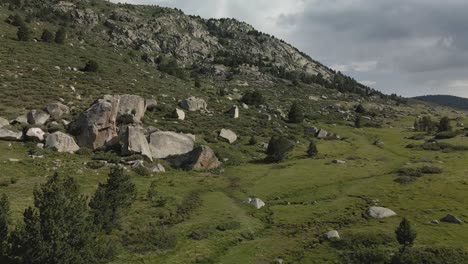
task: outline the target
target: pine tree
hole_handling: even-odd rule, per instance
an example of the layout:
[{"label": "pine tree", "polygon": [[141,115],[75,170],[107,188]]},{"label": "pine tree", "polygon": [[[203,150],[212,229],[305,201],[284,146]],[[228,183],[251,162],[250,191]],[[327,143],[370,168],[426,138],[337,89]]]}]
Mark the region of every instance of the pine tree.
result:
[{"label": "pine tree", "polygon": [[360,115],[356,115],[354,122],[355,129],[356,128],[361,128],[362,118]]},{"label": "pine tree", "polygon": [[288,153],[292,151],[294,148],[294,143],[285,137],[281,136],[281,137],[274,136],[270,139],[269,144],[266,153],[267,154],[266,161],[271,162],[280,162],[287,158]]},{"label": "pine tree", "polygon": [[98,188],[89,204],[93,212],[94,220],[94,224],[109,233],[114,228],[118,226],[118,221],[122,213],[129,208],[136,198],[136,188],[128,175],[124,173],[123,169],[118,167],[112,168],[107,181],[105,184],[99,184]]},{"label": "pine tree", "polygon": [[41,37],[42,42],[50,43],[54,42],[54,34],[48,30],[46,29],[44,29],[42,34]]},{"label": "pine tree", "polygon": [[407,246],[411,246],[416,238],[416,234],[415,230],[413,230],[409,221],[405,218],[404,217],[399,226],[396,230],[395,232],[397,240],[405,249]]},{"label": "pine tree", "polygon": [[17,39],[20,41],[30,41],[31,39],[31,32],[29,28],[26,23],[25,24],[24,22],[19,25],[17,33]]},{"label": "pine tree", "polygon": [[355,111],[356,113],[365,114],[366,112],[366,110],[362,104],[360,104],[356,107]]},{"label": "pine tree", "polygon": [[7,197],[4,193],[0,200],[0,263],[8,263],[9,259],[8,254],[9,254],[8,249],[8,231],[9,209],[9,202]]},{"label": "pine tree", "polygon": [[95,263],[94,250],[96,248],[95,239],[95,235],[91,221],[89,221],[89,211],[86,202],[86,198],[80,194],[78,185],[74,179],[70,177],[63,177],[56,174],[50,177],[46,183],[34,191],[34,208],[30,207],[24,211],[24,225],[13,232],[11,237],[12,249],[12,255],[19,259],[21,263]]},{"label": "pine tree", "polygon": [[451,124],[450,123],[450,119],[447,117],[442,117],[440,121],[438,127],[439,132],[447,132],[452,130]]},{"label": "pine tree", "polygon": [[310,157],[314,157],[318,154],[318,150],[315,142],[313,141],[311,141],[308,148],[307,153],[308,156]]},{"label": "pine tree", "polygon": [[56,33],[55,38],[55,42],[58,44],[64,44],[64,43],[66,39],[66,32],[65,27],[64,29],[63,27],[59,29]]},{"label": "pine tree", "polygon": [[288,114],[288,119],[290,123],[299,123],[303,122],[304,118],[304,113],[302,108],[295,102],[292,105]]}]

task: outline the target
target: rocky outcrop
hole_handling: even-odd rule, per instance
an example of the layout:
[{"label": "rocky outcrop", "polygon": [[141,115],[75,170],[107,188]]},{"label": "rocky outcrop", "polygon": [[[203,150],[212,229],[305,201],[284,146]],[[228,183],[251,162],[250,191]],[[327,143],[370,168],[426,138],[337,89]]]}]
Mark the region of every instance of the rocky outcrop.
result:
[{"label": "rocky outcrop", "polygon": [[114,106],[119,104],[117,98],[108,96],[98,100],[87,110],[78,117],[79,118],[70,124],[70,129],[77,138],[77,142],[80,147],[85,147],[94,150],[110,145],[118,143],[118,136],[116,128],[116,120],[118,112],[118,108]]},{"label": "rocky outcrop", "polygon": [[11,141],[20,141],[22,138],[22,133],[20,132],[16,132],[6,128],[7,127],[0,127],[0,140]]},{"label": "rocky outcrop", "polygon": [[46,134],[42,129],[38,128],[31,128],[27,130],[26,134],[26,138],[27,140],[36,141],[42,142],[45,138]]},{"label": "rocky outcrop", "polygon": [[50,116],[49,114],[40,111],[34,110],[33,110],[28,113],[27,118],[28,123],[34,125],[43,125],[49,120]]},{"label": "rocky outcrop", "polygon": [[239,107],[237,106],[233,106],[228,112],[228,113],[230,117],[235,119],[239,118]]},{"label": "rocky outcrop", "polygon": [[370,217],[378,219],[388,218],[389,217],[396,216],[396,213],[390,209],[382,207],[374,206],[372,207],[370,207],[367,212]]},{"label": "rocky outcrop", "polygon": [[225,129],[221,129],[219,136],[224,139],[228,141],[231,144],[237,141],[237,135],[231,130]]},{"label": "rocky outcrop", "polygon": [[141,127],[128,126],[125,133],[124,138],[124,143],[122,147],[122,154],[125,155],[140,154],[146,157],[152,161],[152,156],[148,142],[145,136],[145,129]]},{"label": "rocky outcrop", "polygon": [[70,131],[77,136],[78,145],[81,147],[85,147],[94,150],[118,143],[117,122],[118,115],[129,115],[131,120],[129,123],[140,122],[144,115],[146,110],[145,101],[142,97],[134,95],[106,95],[93,103],[90,108],[80,115],[79,118],[70,124]]},{"label": "rocky outcrop", "polygon": [[169,159],[169,161],[173,167],[182,169],[187,170],[200,171],[214,169],[219,167],[223,164],[218,160],[213,150],[207,146],[199,146],[190,152],[186,154],[176,157]]},{"label": "rocky outcrop", "polygon": [[193,96],[186,99],[185,99],[180,102],[180,106],[185,110],[189,111],[193,111],[206,110],[207,106],[207,104],[205,100],[201,98],[193,97]]},{"label": "rocky outcrop", "polygon": [[70,111],[69,107],[61,103],[57,102],[53,103],[51,103],[47,105],[45,110],[54,118],[58,118],[62,117],[62,116],[70,113]]},{"label": "rocky outcrop", "polygon": [[158,131],[150,134],[150,148],[152,157],[156,159],[162,159],[166,158],[170,156],[186,154],[194,149],[195,136],[187,134],[179,134],[174,132],[164,131]]},{"label": "rocky outcrop", "polygon": [[9,121],[4,118],[0,117],[0,127],[8,126],[10,123]]},{"label": "rocky outcrop", "polygon": [[78,146],[73,138],[73,137],[62,132],[56,132],[48,135],[45,142],[45,147],[61,153],[73,153],[79,150],[79,146]]}]

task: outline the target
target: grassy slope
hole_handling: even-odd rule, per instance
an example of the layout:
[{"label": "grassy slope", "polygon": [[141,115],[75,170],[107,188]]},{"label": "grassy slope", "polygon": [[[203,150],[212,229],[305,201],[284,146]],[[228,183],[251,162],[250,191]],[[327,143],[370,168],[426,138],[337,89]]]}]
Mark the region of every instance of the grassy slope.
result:
[{"label": "grassy slope", "polygon": [[[245,145],[250,134],[258,135],[264,142],[274,126],[269,122],[256,122],[256,110],[242,111],[241,119],[234,122],[222,113],[233,103],[215,96],[218,87],[206,82],[203,90],[193,90],[192,84],[162,74],[138,61],[134,56],[107,48],[88,44],[60,45],[37,43],[19,43],[13,40],[15,28],[0,22],[0,29],[4,37],[0,38],[0,85],[0,112],[2,116],[13,117],[31,108],[43,107],[45,103],[60,97],[82,108],[99,95],[107,93],[134,93],[147,97],[156,96],[164,108],[172,109],[176,103],[172,97],[180,99],[189,95],[204,95],[209,97],[209,106],[217,110],[212,117],[190,113],[187,121],[182,123],[164,119],[165,113],[148,113],[146,123],[162,128],[191,132],[211,138],[212,133],[223,126],[236,129],[244,137],[233,146],[223,143],[212,144],[214,148],[232,158],[236,157],[243,161],[242,165],[226,167],[225,174],[217,175],[171,171],[153,178],[132,175],[138,189],[139,198],[125,218],[121,233],[132,231],[152,222],[164,209],[151,208],[145,196],[151,182],[157,180],[159,193],[171,198],[169,205],[173,207],[191,190],[202,190],[202,205],[189,220],[173,227],[179,238],[176,250],[139,255],[121,247],[115,263],[183,263],[210,258],[222,263],[269,263],[278,256],[292,262],[304,253],[303,263],[323,263],[339,259],[337,253],[326,243],[318,243],[318,237],[330,229],[339,229],[342,237],[357,232],[383,232],[392,234],[402,216],[407,217],[415,224],[418,232],[417,245],[441,244],[467,247],[468,236],[463,226],[443,224],[438,226],[426,225],[432,219],[439,219],[449,212],[465,218],[468,214],[466,206],[466,152],[445,153],[409,150],[403,147],[411,141],[403,139],[412,134],[404,129],[412,125],[413,117],[426,109],[403,109],[411,112],[410,116],[381,129],[354,129],[340,125],[313,124],[329,129],[349,139],[342,141],[319,141],[320,158],[312,160],[304,158],[303,154],[307,146],[305,138],[299,135],[299,144],[290,160],[280,165],[268,165],[252,162],[249,156],[263,157],[260,148]],[[15,184],[0,187],[0,193],[6,193],[11,201],[13,223],[19,223],[23,209],[32,204],[32,192],[35,186],[41,183],[56,170],[76,177],[86,195],[91,195],[99,182],[105,181],[109,169],[93,170],[84,168],[83,163],[91,159],[87,156],[60,155],[49,152],[44,159],[33,160],[26,155],[27,147],[20,143],[0,142],[0,182],[8,182],[12,177],[18,179]],[[427,157],[439,161],[444,170],[443,175],[425,176],[411,185],[400,185],[394,182],[394,170],[422,157]],[[220,232],[203,241],[188,240],[187,236],[194,227],[218,224],[228,219],[239,221],[242,229],[232,231]],[[366,221],[361,215],[369,205],[363,198],[378,199],[379,204],[394,209],[400,216],[380,221],[374,220]],[[97,59],[102,67],[100,74],[85,74],[67,70],[67,66],[81,68],[90,57]],[[248,197],[256,196],[268,203],[265,209],[255,210],[243,202]],[[296,96],[298,91],[284,89],[283,96],[269,97],[280,104]],[[255,240],[239,239],[244,232],[255,232]],[[371,144],[375,137],[380,137],[385,144],[381,149]],[[230,180],[236,177],[240,180],[239,188],[229,188]],[[78,100],[68,87],[74,85],[84,100]],[[345,165],[330,165],[332,159],[348,160]],[[448,140],[457,144],[467,144],[463,138]],[[292,126],[290,133],[301,134],[301,128]],[[0,20],[4,20],[8,13],[1,11]],[[438,107],[440,114],[453,114]],[[19,158],[20,162],[9,162],[9,158]],[[35,32],[39,36],[40,24]],[[271,96],[272,91],[264,91]]]}]

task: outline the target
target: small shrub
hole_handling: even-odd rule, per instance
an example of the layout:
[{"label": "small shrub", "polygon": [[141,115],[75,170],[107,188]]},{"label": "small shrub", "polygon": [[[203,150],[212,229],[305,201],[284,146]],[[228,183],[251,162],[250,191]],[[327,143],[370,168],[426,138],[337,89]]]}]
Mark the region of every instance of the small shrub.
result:
[{"label": "small shrub", "polygon": [[55,39],[55,43],[60,44],[64,44],[64,43],[66,39],[66,32],[65,28],[61,27],[63,28],[61,28],[56,32]]},{"label": "small shrub", "polygon": [[17,39],[20,41],[30,41],[31,39],[31,31],[27,25],[26,23],[21,23],[23,24],[19,25],[17,33]]},{"label": "small shrub", "polygon": [[11,177],[10,180],[11,185],[12,184],[16,184],[18,182],[18,178],[16,177]]},{"label": "small shrub", "polygon": [[457,131],[443,131],[445,132],[440,132],[435,135],[435,139],[450,139],[455,137],[458,136],[459,132]]},{"label": "small shrub", "polygon": [[287,158],[288,153],[292,151],[294,148],[294,143],[285,137],[281,136],[282,137],[273,136],[270,140],[266,154],[267,154],[266,161],[271,162],[280,162]]},{"label": "small shrub", "polygon": [[93,160],[89,162],[85,165],[89,168],[92,169],[100,169],[100,168],[104,167],[105,164],[101,161],[95,160]]},{"label": "small shrub", "polygon": [[54,34],[50,31],[46,29],[44,29],[41,36],[41,41],[43,42],[50,43],[54,42],[54,38],[55,38]]},{"label": "small shrub", "polygon": [[256,137],[252,135],[249,140],[249,145],[253,146],[257,144],[258,143]]},{"label": "small shrub", "polygon": [[397,178],[394,181],[400,184],[409,184],[414,182],[418,179],[416,177],[406,176],[401,176]]},{"label": "small shrub", "polygon": [[210,226],[200,226],[191,231],[191,232],[188,236],[190,239],[195,240],[203,240],[208,238],[212,236],[215,232],[215,230]]},{"label": "small shrub", "polygon": [[218,225],[217,225],[216,229],[220,231],[236,230],[240,228],[241,226],[240,222],[236,221],[228,221],[230,222],[225,222]]},{"label": "small shrub", "polygon": [[417,177],[421,177],[423,173],[422,173],[421,169],[413,168],[402,168],[397,171],[397,173],[401,176]]},{"label": "small shrub", "polygon": [[89,60],[86,64],[83,70],[83,71],[88,72],[97,72],[99,68],[99,66],[97,62],[98,61],[93,60]]},{"label": "small shrub", "polygon": [[152,174],[150,170],[146,167],[142,165],[139,166],[133,169],[134,172],[141,176],[150,176]]},{"label": "small shrub", "polygon": [[307,154],[309,157],[313,157],[317,156],[318,152],[318,150],[315,142],[311,141],[309,144],[308,151],[307,149]]},{"label": "small shrub", "polygon": [[258,91],[249,91],[251,92],[246,92],[241,99],[242,102],[248,105],[251,105],[256,106],[261,105],[265,103],[265,99],[262,94]]},{"label": "small shrub", "polygon": [[425,166],[421,168],[422,173],[427,174],[441,174],[443,172],[442,168],[434,166]]},{"label": "small shrub", "polygon": [[119,156],[112,152],[95,152],[92,158],[94,160],[101,160],[106,161],[109,163],[118,164],[121,160],[121,158]]},{"label": "small shrub", "polygon": [[87,148],[80,148],[79,150],[74,153],[81,156],[88,156],[93,154],[93,151],[91,149]]}]

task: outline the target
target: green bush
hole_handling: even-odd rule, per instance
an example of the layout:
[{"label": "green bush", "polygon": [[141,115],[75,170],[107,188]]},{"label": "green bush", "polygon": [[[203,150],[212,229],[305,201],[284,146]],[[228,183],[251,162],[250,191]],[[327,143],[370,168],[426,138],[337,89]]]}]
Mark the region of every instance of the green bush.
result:
[{"label": "green bush", "polygon": [[459,135],[459,132],[457,131],[442,131],[444,132],[440,132],[435,135],[435,139],[450,139],[455,137]]},{"label": "green bush", "polygon": [[101,161],[95,160],[93,160],[89,162],[85,165],[89,168],[92,169],[99,169],[105,166],[105,164]]},{"label": "green bush", "polygon": [[121,158],[116,154],[112,152],[95,152],[92,158],[94,160],[101,160],[106,161],[109,163],[118,164],[121,160]]},{"label": "green bush", "polygon": [[421,177],[423,174],[421,170],[422,169],[414,168],[402,168],[397,171],[397,173],[401,176],[417,177]]},{"label": "green bush", "polygon": [[427,248],[411,248],[404,251],[400,254],[395,255],[392,261],[393,264],[443,264],[447,263],[454,264],[465,264],[468,259],[468,252],[461,248],[439,247],[429,247]]},{"label": "green bush", "polygon": [[94,60],[89,60],[85,65],[84,69],[83,70],[83,71],[88,72],[97,72],[99,68],[98,62]]},{"label": "green bush", "polygon": [[32,37],[31,36],[31,31],[27,25],[26,23],[23,23],[19,25],[17,33],[17,39],[20,41],[30,41]]},{"label": "green bush", "polygon": [[441,174],[443,172],[442,168],[434,166],[425,166],[421,168],[421,172],[425,174]]},{"label": "green bush", "polygon": [[241,99],[242,102],[248,105],[251,105],[256,106],[261,105],[265,103],[265,99],[262,94],[258,91],[249,91],[245,93]]},{"label": "green bush", "polygon": [[227,222],[222,223],[218,225],[217,225],[216,229],[220,231],[236,230],[240,228],[241,226],[240,222],[236,221],[229,221]]},{"label": "green bush", "polygon": [[177,244],[177,235],[166,227],[162,227],[150,225],[150,226],[139,228],[140,231],[131,234],[127,237],[126,241],[126,245],[134,252],[143,253],[156,250],[159,251],[169,250],[175,248]]},{"label": "green bush", "polygon": [[274,136],[270,139],[269,143],[268,148],[266,152],[267,155],[266,160],[268,162],[280,162],[287,158],[288,153],[292,151],[294,148],[294,142],[293,142],[287,138],[282,136],[278,137]]},{"label": "green bush", "polygon": [[132,170],[136,173],[141,176],[150,176],[152,174],[150,170],[146,167],[142,165],[136,167]]},{"label": "green bush", "polygon": [[60,44],[64,44],[64,43],[66,39],[66,32],[65,28],[61,27],[63,28],[61,28],[56,32],[55,39],[55,43]]},{"label": "green bush", "polygon": [[406,176],[401,176],[397,178],[394,181],[400,184],[409,184],[414,182],[418,179],[416,177]]},{"label": "green bush", "polygon": [[41,41],[43,42],[50,43],[54,42],[54,38],[55,38],[54,34],[50,31],[46,29],[44,29],[41,36]]},{"label": "green bush", "polygon": [[192,239],[193,240],[203,240],[208,238],[212,236],[215,232],[214,228],[213,228],[210,226],[201,226],[192,230],[188,236],[188,238]]}]

